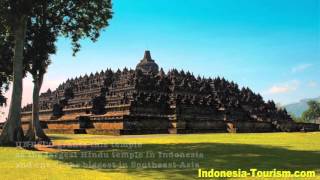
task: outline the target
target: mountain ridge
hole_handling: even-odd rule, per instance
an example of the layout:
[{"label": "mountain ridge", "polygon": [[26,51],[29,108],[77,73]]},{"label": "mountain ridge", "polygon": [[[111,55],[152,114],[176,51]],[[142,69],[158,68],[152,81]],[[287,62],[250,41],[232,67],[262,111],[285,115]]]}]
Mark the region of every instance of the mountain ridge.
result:
[{"label": "mountain ridge", "polygon": [[320,95],[319,97],[313,98],[308,98],[300,100],[299,102],[288,104],[284,106],[288,112],[293,114],[298,117],[301,117],[302,113],[308,109],[308,107],[307,102],[311,100],[315,100],[319,102],[320,102]]}]

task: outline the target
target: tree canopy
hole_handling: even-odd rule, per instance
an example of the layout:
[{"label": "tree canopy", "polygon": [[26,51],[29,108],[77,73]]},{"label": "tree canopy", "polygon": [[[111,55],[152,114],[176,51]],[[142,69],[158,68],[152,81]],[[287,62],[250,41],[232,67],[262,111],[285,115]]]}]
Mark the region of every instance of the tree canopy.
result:
[{"label": "tree canopy", "polygon": [[74,56],[80,49],[80,39],[88,38],[95,42],[99,36],[102,29],[108,26],[108,21],[112,16],[112,7],[111,0],[45,0],[41,1],[31,0],[0,0],[0,45],[8,43],[6,49],[11,48],[11,41],[13,45],[13,51],[12,61],[3,61],[4,63],[0,70],[0,85],[1,89],[0,94],[0,105],[5,102],[2,91],[6,88],[12,73],[13,81],[11,103],[7,122],[6,122],[0,137],[0,144],[14,145],[16,141],[23,141],[23,135],[20,118],[21,110],[16,107],[21,107],[22,93],[22,81],[25,68],[33,75],[40,75],[45,73],[47,67],[50,63],[49,56],[55,53],[55,42],[59,36],[65,37],[71,39]]},{"label": "tree canopy", "polygon": [[[6,33],[1,33],[0,36],[0,106],[2,106],[6,103],[6,99],[3,95],[5,91],[7,91],[9,87],[9,83],[12,79],[12,67],[13,47],[13,39]],[[5,31],[5,29],[4,24],[0,23],[0,31]]]},{"label": "tree canopy", "polygon": [[302,119],[307,122],[311,122],[313,120],[317,120],[315,119],[320,118],[320,102],[319,102],[312,100],[308,102],[308,106],[309,106],[308,110],[305,111],[302,115]]}]

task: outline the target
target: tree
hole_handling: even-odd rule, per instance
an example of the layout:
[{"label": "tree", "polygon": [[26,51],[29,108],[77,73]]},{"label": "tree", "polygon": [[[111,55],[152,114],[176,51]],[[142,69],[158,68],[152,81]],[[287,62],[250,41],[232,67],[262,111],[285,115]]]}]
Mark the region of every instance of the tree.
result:
[{"label": "tree", "polygon": [[57,29],[54,29],[52,22],[48,21],[48,12],[47,1],[43,1],[42,4],[34,8],[32,15],[33,18],[28,20],[27,32],[25,49],[24,58],[27,63],[27,70],[32,76],[34,85],[33,94],[32,112],[32,116],[29,127],[26,137],[27,140],[32,141],[50,142],[49,138],[44,132],[41,126],[39,118],[39,95],[40,91],[43,81],[44,75],[46,72],[48,67],[51,62],[49,56],[56,53],[56,49],[55,42],[57,38],[58,34]]},{"label": "tree", "polygon": [[14,46],[13,49],[12,67],[13,83],[13,87],[9,112],[8,119],[4,125],[2,133],[0,137],[0,144],[5,145],[15,145],[15,142],[23,140],[23,132],[21,126],[20,114],[21,112],[22,89],[23,67],[23,51],[25,38],[26,26],[28,15],[31,9],[34,2],[31,0],[0,0],[0,21],[1,23],[0,36],[5,36],[12,37]]},{"label": "tree", "polygon": [[[2,106],[6,105],[6,103],[7,99],[4,97],[3,93],[8,90],[9,86],[9,82],[12,81],[12,61],[13,53],[12,49],[13,45],[12,39],[6,35],[1,35],[0,33],[0,106]],[[0,29],[2,29],[4,28],[3,24],[0,23]]]},{"label": "tree", "polygon": [[303,111],[302,118],[305,122],[312,122],[310,121],[315,120],[320,117],[320,102],[319,102],[312,100],[307,103],[308,104],[308,108],[304,113]]},{"label": "tree", "polygon": [[[70,38],[73,46],[74,56],[80,49],[80,45],[79,40],[87,37],[96,42],[101,30],[108,25],[108,20],[112,17],[111,6],[111,0],[81,0],[77,1],[67,0],[52,0],[44,1],[22,0],[12,1],[14,0],[0,0],[0,20],[5,25],[5,29],[0,31],[0,34],[12,34],[15,41],[14,45],[13,68],[13,97],[12,95],[8,119],[5,124],[3,131],[0,137],[0,144],[5,145],[15,145],[15,141],[23,141],[23,136],[20,117],[21,113],[22,85],[23,71],[23,55],[25,44],[29,44],[26,40],[27,28],[28,21],[34,23],[37,18],[43,20],[49,29],[57,33],[56,35]],[[39,68],[33,68],[37,70],[37,89],[40,89],[42,83],[39,78],[41,74]],[[41,69],[46,66],[44,61],[49,60],[45,58],[40,61],[36,61]]]}]

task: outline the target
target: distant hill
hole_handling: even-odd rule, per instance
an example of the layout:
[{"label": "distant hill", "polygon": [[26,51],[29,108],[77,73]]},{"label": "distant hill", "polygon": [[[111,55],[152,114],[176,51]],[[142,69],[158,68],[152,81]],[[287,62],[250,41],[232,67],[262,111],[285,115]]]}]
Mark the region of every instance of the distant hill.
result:
[{"label": "distant hill", "polygon": [[289,104],[285,106],[284,106],[287,110],[288,112],[293,114],[298,117],[300,117],[304,111],[306,111],[308,107],[307,102],[311,100],[313,100],[320,101],[320,97],[316,98],[313,98],[300,100],[300,102],[296,103]]}]

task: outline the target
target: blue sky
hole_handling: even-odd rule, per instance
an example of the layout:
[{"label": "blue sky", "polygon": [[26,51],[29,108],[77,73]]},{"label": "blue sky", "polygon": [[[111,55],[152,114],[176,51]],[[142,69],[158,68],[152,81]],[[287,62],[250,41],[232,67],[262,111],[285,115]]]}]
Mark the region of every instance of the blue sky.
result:
[{"label": "blue sky", "polygon": [[[75,57],[71,57],[70,40],[60,39],[57,44],[58,48],[57,54],[52,57],[53,63],[50,67],[43,86],[42,92],[49,87],[54,88],[63,80],[83,74],[98,71],[109,67],[113,69],[126,67],[134,68],[143,55],[144,49],[149,49],[157,63],[167,71],[171,68],[190,70],[196,75],[213,76],[223,76],[236,82],[241,86],[248,86],[256,92],[261,93],[265,99],[272,99],[282,104],[298,101],[303,98],[315,97],[320,96],[320,81],[319,77],[320,71],[320,0],[183,0],[113,0],[114,12],[114,18],[110,21],[110,25],[102,34],[98,41],[94,43],[83,39],[81,52]],[[24,103],[31,101],[31,95],[32,85],[29,77],[25,81]]]}]

